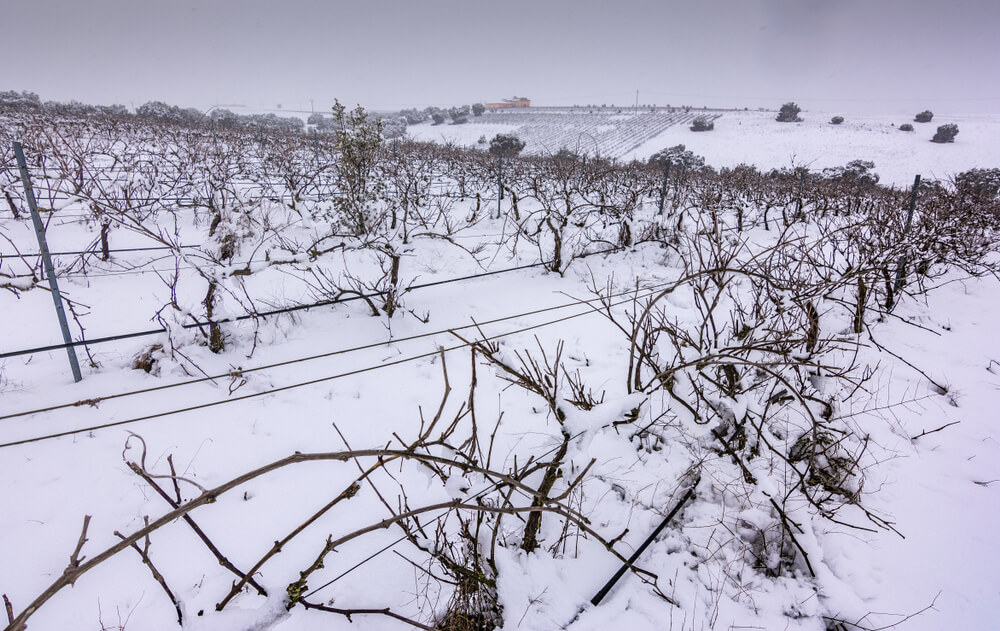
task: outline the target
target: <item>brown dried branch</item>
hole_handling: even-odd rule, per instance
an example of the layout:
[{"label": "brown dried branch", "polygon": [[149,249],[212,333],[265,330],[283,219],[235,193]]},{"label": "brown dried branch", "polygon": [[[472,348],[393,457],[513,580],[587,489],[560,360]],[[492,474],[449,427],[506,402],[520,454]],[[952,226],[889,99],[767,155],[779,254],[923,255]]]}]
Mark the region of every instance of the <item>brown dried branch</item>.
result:
[{"label": "brown dried branch", "polygon": [[[267,596],[266,590],[255,581],[252,576],[241,571],[224,555],[194,520],[190,515],[183,515],[182,519],[188,524],[198,537],[215,557],[221,565],[256,589],[259,594]],[[181,503],[180,493],[173,467],[172,456],[168,456],[174,485],[178,500],[174,501],[140,466],[133,462],[127,462],[128,466],[148,483],[173,509],[178,509]]]},{"label": "brown dried branch", "polygon": [[[85,533],[90,517],[85,518],[84,531],[69,564],[62,574],[26,607],[4,631],[23,631],[29,618],[42,606],[63,589],[74,584],[80,577],[151,533],[203,506],[217,501],[220,496],[252,480],[285,467],[308,462],[331,461],[345,462],[355,458],[374,457],[386,461],[397,459],[431,462],[453,466],[464,472],[474,472],[504,482],[514,489],[534,497],[538,492],[511,476],[464,462],[457,462],[441,457],[407,451],[386,449],[371,449],[338,452],[298,453],[272,462],[236,477],[216,487],[206,490],[197,497],[167,513],[86,561],[77,557],[86,539]],[[496,508],[478,504],[467,504],[454,500],[408,511],[357,530],[332,542],[333,548],[370,532],[386,528],[398,521],[431,511],[446,510],[465,510],[512,514],[535,511],[552,512],[571,520],[585,532],[593,537],[620,560],[625,560],[589,524],[587,518],[570,508],[551,500],[548,506],[519,508],[513,507]]]},{"label": "brown dried branch", "polygon": [[[245,576],[239,581],[234,583],[230,591],[216,606],[216,611],[221,611],[240,591],[247,582],[269,559],[281,551],[286,544],[336,505],[342,501],[354,497],[360,489],[359,481],[375,470],[374,466],[357,480],[353,482],[338,495],[283,538],[273,544],[272,548],[259,559]],[[303,583],[307,576],[302,576]]]},{"label": "brown dried branch", "polygon": [[346,617],[349,622],[353,622],[352,615],[363,615],[374,614],[383,615],[406,623],[417,628],[429,631],[436,631],[435,628],[393,612],[389,608],[379,609],[341,609],[326,605],[315,604],[304,600],[299,600],[305,609],[313,609],[343,615]]},{"label": "brown dried branch", "polygon": [[[183,616],[182,609],[177,599],[168,585],[165,579],[152,562],[149,553],[150,539],[147,533],[145,538],[143,547],[141,549],[136,542],[130,546],[137,551],[142,559],[143,563],[149,568],[154,578],[164,591],[174,606],[177,614],[177,620],[179,625],[183,626]],[[114,534],[121,539],[126,539],[117,529]],[[144,522],[148,527],[149,521],[148,516],[144,516]]]}]

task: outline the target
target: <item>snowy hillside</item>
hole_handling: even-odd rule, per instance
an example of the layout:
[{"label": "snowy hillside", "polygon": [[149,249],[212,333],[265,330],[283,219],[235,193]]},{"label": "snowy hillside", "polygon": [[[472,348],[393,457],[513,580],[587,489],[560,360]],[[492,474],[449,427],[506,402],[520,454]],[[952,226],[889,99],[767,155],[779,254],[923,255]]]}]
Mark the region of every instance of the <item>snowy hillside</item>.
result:
[{"label": "snowy hillside", "polygon": [[[586,110],[557,110],[553,112],[493,114],[470,118],[466,125],[434,125],[427,123],[408,127],[408,134],[415,139],[475,146],[482,135],[488,140],[498,133],[514,133],[527,142],[526,152],[547,155],[565,147],[579,154],[600,155],[621,160],[644,159],[665,148],[681,143],[715,167],[729,167],[748,163],[761,169],[805,167],[813,171],[844,165],[853,160],[873,161],[884,183],[908,187],[917,173],[926,178],[948,178],[974,167],[993,167],[1000,162],[1000,116],[973,116],[938,114],[930,123],[920,124],[905,116],[863,115],[848,118],[840,125],[829,124],[836,112],[803,112],[801,123],[777,123],[774,111],[707,111],[714,118],[715,128],[709,132],[690,132],[690,120],[703,112],[693,109],[681,122],[660,128],[650,125],[648,112],[636,117],[629,108],[601,110],[602,114],[588,114]],[[961,132],[953,144],[941,145],[929,142],[939,124],[957,123]],[[641,131],[641,144],[627,148],[604,139],[627,134],[625,124]],[[912,132],[899,131],[899,125],[910,122],[916,129]],[[596,123],[604,133],[585,133]]]},{"label": "snowy hillside", "polygon": [[581,108],[539,108],[490,111],[479,117],[469,117],[463,125],[437,125],[426,123],[410,126],[406,130],[411,139],[451,142],[464,146],[482,146],[483,135],[487,141],[498,133],[513,133],[526,142],[526,152],[542,155],[551,155],[565,149],[580,155],[599,156],[608,159],[629,157],[670,128],[687,129],[698,116],[713,121],[722,114],[718,111],[684,110],[664,108]]}]

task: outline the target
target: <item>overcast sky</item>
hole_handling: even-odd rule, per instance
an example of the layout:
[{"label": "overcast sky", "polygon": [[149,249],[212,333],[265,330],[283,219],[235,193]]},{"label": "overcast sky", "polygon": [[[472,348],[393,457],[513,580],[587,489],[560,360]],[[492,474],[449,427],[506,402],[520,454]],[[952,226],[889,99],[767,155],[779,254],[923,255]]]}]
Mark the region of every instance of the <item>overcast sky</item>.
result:
[{"label": "overcast sky", "polygon": [[524,95],[539,105],[633,103],[638,89],[641,103],[775,108],[790,99],[807,108],[846,112],[911,112],[929,108],[941,113],[1000,112],[1000,0],[705,0],[701,1],[597,0],[356,0],[352,2],[312,0],[0,0],[0,89],[32,90],[45,99],[137,106],[152,99],[204,109],[221,104],[242,104],[248,109],[327,110],[333,98],[374,109],[454,105]]}]

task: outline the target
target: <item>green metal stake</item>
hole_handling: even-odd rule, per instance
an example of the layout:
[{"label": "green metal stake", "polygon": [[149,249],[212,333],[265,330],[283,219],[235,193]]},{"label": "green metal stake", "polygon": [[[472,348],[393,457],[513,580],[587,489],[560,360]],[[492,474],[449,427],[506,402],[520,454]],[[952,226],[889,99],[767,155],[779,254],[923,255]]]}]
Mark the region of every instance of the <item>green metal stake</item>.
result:
[{"label": "green metal stake", "polygon": [[806,174],[806,170],[801,172],[800,182],[797,205],[796,215],[796,219],[800,220],[802,219],[801,214],[802,214],[803,202],[804,187]]},{"label": "green metal stake", "polygon": [[503,161],[504,153],[502,148],[499,155],[498,187],[498,195],[497,218],[498,220],[501,216],[501,202],[503,199],[503,192],[502,177]]},{"label": "green metal stake", "polygon": [[21,143],[14,140],[13,148],[19,168],[28,206],[31,214],[39,247],[59,322],[69,361],[75,382],[80,382],[82,378],[74,347],[57,282],[56,276],[44,235],[44,227],[39,215]]},{"label": "green metal stake", "polygon": [[[921,177],[918,173],[915,177],[905,226],[903,235],[904,239],[910,231]],[[894,299],[902,287],[905,276],[906,260],[907,258],[905,252],[900,257],[897,266],[897,272],[893,292]]]},{"label": "green metal stake", "polygon": [[664,204],[668,186],[669,174],[671,165],[671,161],[667,159],[665,170],[664,177],[659,204],[659,214],[662,219],[664,212]]}]

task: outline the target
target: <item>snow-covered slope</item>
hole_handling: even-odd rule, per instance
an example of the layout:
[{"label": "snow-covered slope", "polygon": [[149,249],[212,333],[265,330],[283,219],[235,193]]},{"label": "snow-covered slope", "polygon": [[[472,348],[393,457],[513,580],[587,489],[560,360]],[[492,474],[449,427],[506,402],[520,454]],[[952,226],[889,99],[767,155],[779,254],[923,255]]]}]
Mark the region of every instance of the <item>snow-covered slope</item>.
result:
[{"label": "snow-covered slope", "polygon": [[[747,163],[763,169],[804,166],[815,172],[828,167],[841,166],[855,159],[873,161],[883,183],[909,187],[917,173],[926,179],[946,179],[973,167],[995,167],[1000,165],[1000,116],[986,117],[950,116],[944,113],[935,116],[931,123],[921,124],[900,116],[881,116],[849,117],[840,125],[830,125],[830,118],[837,113],[803,112],[801,123],[777,123],[772,112],[748,112],[727,112],[715,122],[715,130],[708,132],[694,133],[683,127],[669,128],[635,152],[632,157],[643,159],[665,147],[682,144],[695,153],[705,157],[707,163],[717,167],[726,167]],[[958,124],[960,132],[953,144],[939,144],[930,142],[938,126],[950,123]],[[914,132],[899,131],[898,126],[909,121],[914,127]]]},{"label": "snow-covered slope", "polygon": [[[708,111],[716,118],[714,131],[691,132],[688,124],[671,125],[642,142],[639,147],[619,153],[591,134],[584,133],[586,112],[568,111],[535,119],[523,114],[526,122],[518,125],[516,115],[508,115],[503,124],[494,124],[490,114],[470,119],[466,125],[433,125],[426,123],[408,127],[408,135],[415,139],[477,147],[482,135],[488,140],[498,133],[514,133],[529,143],[525,151],[545,154],[555,152],[564,147],[581,154],[609,156],[624,160],[642,160],[667,147],[682,144],[715,167],[729,167],[746,163],[765,169],[805,166],[814,171],[845,164],[856,159],[872,161],[883,183],[908,186],[917,173],[926,179],[946,179],[973,167],[993,167],[1000,164],[1000,116],[935,115],[932,122],[921,124],[903,116],[863,115],[848,118],[840,125],[829,124],[834,112],[803,112],[801,123],[777,123],[774,112],[746,111]],[[956,123],[961,131],[953,144],[937,144],[929,142],[939,125]],[[564,128],[563,142],[535,142],[543,125]],[[606,114],[606,125],[626,125],[633,116],[626,109],[623,114]],[[914,132],[899,131],[898,126],[911,122]]]}]

